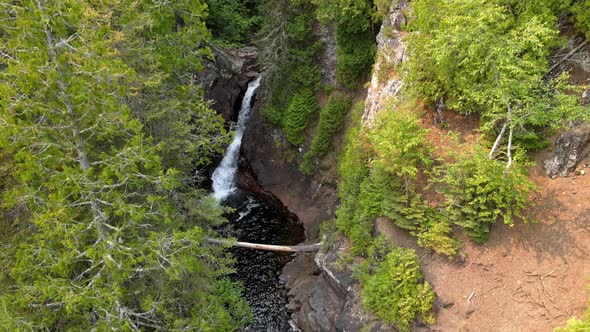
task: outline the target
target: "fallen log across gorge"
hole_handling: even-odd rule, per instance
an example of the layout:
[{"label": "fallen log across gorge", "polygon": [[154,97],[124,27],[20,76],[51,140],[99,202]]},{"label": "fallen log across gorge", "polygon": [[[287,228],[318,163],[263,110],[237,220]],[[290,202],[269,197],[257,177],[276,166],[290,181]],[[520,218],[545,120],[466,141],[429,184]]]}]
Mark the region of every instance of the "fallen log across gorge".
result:
[{"label": "fallen log across gorge", "polygon": [[288,252],[311,252],[318,251],[321,247],[321,242],[307,245],[294,245],[290,246],[282,245],[274,245],[254,243],[234,241],[226,239],[206,238],[208,242],[217,244],[230,245],[230,246],[246,248],[260,250],[275,251]]}]

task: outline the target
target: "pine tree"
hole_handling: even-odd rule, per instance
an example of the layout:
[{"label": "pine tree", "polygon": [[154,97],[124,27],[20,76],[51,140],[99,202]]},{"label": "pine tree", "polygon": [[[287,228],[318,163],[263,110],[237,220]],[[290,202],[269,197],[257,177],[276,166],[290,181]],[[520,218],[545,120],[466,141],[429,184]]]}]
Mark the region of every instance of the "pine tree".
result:
[{"label": "pine tree", "polygon": [[[211,247],[202,241],[208,231],[200,226],[210,220],[219,221],[221,211],[211,202],[191,192],[195,221],[189,221],[178,207],[175,190],[179,185],[178,172],[173,168],[163,166],[161,151],[164,147],[145,134],[141,122],[134,117],[128,103],[140,76],[121,59],[118,45],[125,36],[113,23],[118,12],[134,9],[126,1],[26,0],[0,4],[2,62],[0,67],[1,146],[13,176],[3,193],[3,206],[12,212],[13,223],[26,230],[27,237],[19,243],[11,263],[10,282],[0,297],[0,326],[6,330],[181,329],[213,331],[233,330],[246,322],[250,315],[237,287],[225,278],[230,260],[221,253],[222,248]],[[187,50],[195,45],[183,45]]]}]

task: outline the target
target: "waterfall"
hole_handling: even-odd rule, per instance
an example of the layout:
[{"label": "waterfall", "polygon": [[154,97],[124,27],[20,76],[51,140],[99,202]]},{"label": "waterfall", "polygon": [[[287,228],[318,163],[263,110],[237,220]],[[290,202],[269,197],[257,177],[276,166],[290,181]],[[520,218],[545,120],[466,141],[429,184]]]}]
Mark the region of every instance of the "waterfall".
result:
[{"label": "waterfall", "polygon": [[241,107],[238,118],[237,127],[235,131],[235,135],[233,140],[227,149],[223,159],[212,175],[213,189],[213,196],[218,200],[222,200],[235,190],[235,177],[241,144],[242,139],[251,110],[251,101],[254,94],[260,83],[261,75],[257,79],[249,83],[247,90],[242,101]]}]

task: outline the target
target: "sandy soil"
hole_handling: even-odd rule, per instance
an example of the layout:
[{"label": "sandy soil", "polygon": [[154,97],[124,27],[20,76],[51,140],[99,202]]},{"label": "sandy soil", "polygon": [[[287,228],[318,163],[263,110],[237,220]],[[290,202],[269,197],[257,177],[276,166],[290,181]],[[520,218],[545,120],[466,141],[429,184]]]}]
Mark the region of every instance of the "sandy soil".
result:
[{"label": "sandy soil", "polygon": [[[530,211],[539,222],[532,224],[518,223],[512,227],[498,223],[493,230],[490,240],[481,246],[461,237],[465,244],[461,258],[452,261],[418,248],[414,238],[385,219],[378,219],[378,228],[393,242],[403,246],[415,248],[419,253],[425,278],[433,287],[437,295],[438,321],[431,329],[435,331],[549,331],[558,326],[564,325],[569,317],[581,315],[587,306],[590,271],[590,170],[590,158],[582,161],[577,174],[571,177],[551,179],[546,176],[541,165],[550,152],[536,154],[537,165],[531,171],[531,176],[541,190],[534,198]],[[460,130],[463,137],[469,138],[477,126],[474,119],[453,115],[454,119],[445,116],[450,129]],[[462,128],[456,128],[458,123],[463,123]],[[579,174],[582,168],[585,174]]]}]

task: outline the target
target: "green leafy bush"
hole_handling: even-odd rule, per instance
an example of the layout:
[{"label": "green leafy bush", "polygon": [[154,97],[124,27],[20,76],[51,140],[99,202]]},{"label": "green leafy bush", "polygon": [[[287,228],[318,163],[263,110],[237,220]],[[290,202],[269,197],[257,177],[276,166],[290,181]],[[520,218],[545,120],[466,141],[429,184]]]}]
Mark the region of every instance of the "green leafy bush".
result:
[{"label": "green leafy bush", "polygon": [[452,231],[450,221],[443,215],[434,209],[430,208],[429,210],[430,216],[427,223],[416,235],[418,239],[418,244],[423,247],[431,249],[440,254],[451,256],[456,255],[458,249],[462,246],[461,242],[457,240],[450,235]]},{"label": "green leafy bush", "polygon": [[570,318],[567,322],[566,326],[556,328],[553,332],[586,332],[590,330],[590,310],[587,310],[582,319]]},{"label": "green leafy bush", "polygon": [[208,14],[205,21],[207,26],[211,32],[215,41],[223,45],[239,45],[249,41],[249,37],[259,28],[261,17],[258,11],[258,6],[256,2],[251,0],[205,0],[208,7]]},{"label": "green leafy bush", "polygon": [[314,93],[321,89],[321,76],[317,61],[323,45],[314,33],[313,27],[316,23],[314,15],[315,8],[310,1],[292,0],[268,1],[263,6],[270,17],[263,26],[261,33],[266,36],[259,42],[263,62],[266,68],[267,86],[268,95],[264,96],[262,114],[273,124],[281,127],[287,135],[287,140],[295,145],[300,145],[304,142],[302,133],[308,123],[308,116],[318,110],[317,101]]},{"label": "green leafy bush", "polygon": [[381,172],[381,180],[375,180],[381,183],[383,189],[382,214],[392,220],[395,225],[404,229],[410,230],[412,235],[417,236],[419,245],[444,255],[453,256],[461,246],[460,242],[453,238],[450,222],[446,216],[434,208],[429,206],[422,196],[413,191],[405,192],[403,183],[398,177],[389,175],[385,172]]},{"label": "green leafy bush", "polygon": [[411,101],[398,104],[391,102],[387,109],[381,112],[375,122],[373,128],[368,134],[374,156],[374,163],[377,168],[381,168],[386,172],[394,176],[402,178],[406,193],[411,190],[411,182],[416,176],[420,167],[432,164],[431,153],[432,148],[426,138],[428,131],[421,126],[416,115],[416,110],[417,104]]},{"label": "green leafy bush", "polygon": [[375,21],[377,17],[376,9],[372,0],[312,0],[317,6],[316,15],[321,22],[328,23],[336,23],[337,61],[337,78],[338,82],[349,88],[356,88],[368,72],[369,73],[374,60],[375,50],[375,34],[374,29]]},{"label": "green leafy bush", "polygon": [[572,5],[571,9],[572,17],[575,26],[580,32],[584,33],[587,39],[590,39],[590,1],[586,0],[578,1]]},{"label": "green leafy bush", "polygon": [[386,323],[393,324],[401,331],[409,331],[413,321],[419,316],[428,323],[434,323],[434,317],[431,312],[435,296],[429,284],[423,280],[417,255],[411,250],[400,248],[396,248],[387,255],[384,260],[377,265],[372,273],[361,276],[362,288],[362,300],[364,308],[378,317]]},{"label": "green leafy bush", "polygon": [[[436,103],[443,100],[448,107],[462,113],[480,113],[482,117],[482,131],[496,134],[499,124],[508,123],[517,136],[523,131],[519,128],[540,129],[562,125],[564,118],[584,117],[577,102],[568,95],[569,86],[561,79],[546,81],[545,76],[548,70],[548,57],[552,48],[559,44],[559,32],[556,26],[557,17],[567,6],[569,2],[555,1],[509,1],[499,0],[489,1],[475,0],[459,1],[437,0],[417,0],[412,5],[417,18],[409,23],[410,34],[406,38],[408,46],[408,60],[405,64],[407,88],[411,93],[427,98],[429,102]],[[542,141],[528,143],[538,146]],[[583,6],[579,3],[573,9]]]},{"label": "green leafy bush", "polygon": [[337,28],[336,40],[338,45],[337,52],[337,78],[338,82],[349,88],[353,88],[357,87],[371,70],[376,50],[374,33],[370,30],[356,33],[350,33],[343,29]]},{"label": "green leafy bush", "polygon": [[[368,194],[378,189],[370,184],[369,173],[369,168],[367,164],[368,156],[366,149],[363,145],[364,138],[361,135],[361,122],[359,113],[353,113],[353,120],[354,125],[350,130],[346,139],[346,144],[340,159],[339,168],[339,172],[341,179],[339,185],[339,197],[341,203],[336,212],[336,216],[335,225],[338,230],[349,237],[353,243],[353,251],[357,253],[363,252],[371,241],[373,227],[373,220],[369,218],[372,213],[379,213],[369,197],[376,196],[380,203],[379,193]],[[370,208],[361,206],[369,200]],[[361,202],[360,198],[365,196],[365,199]]]}]

